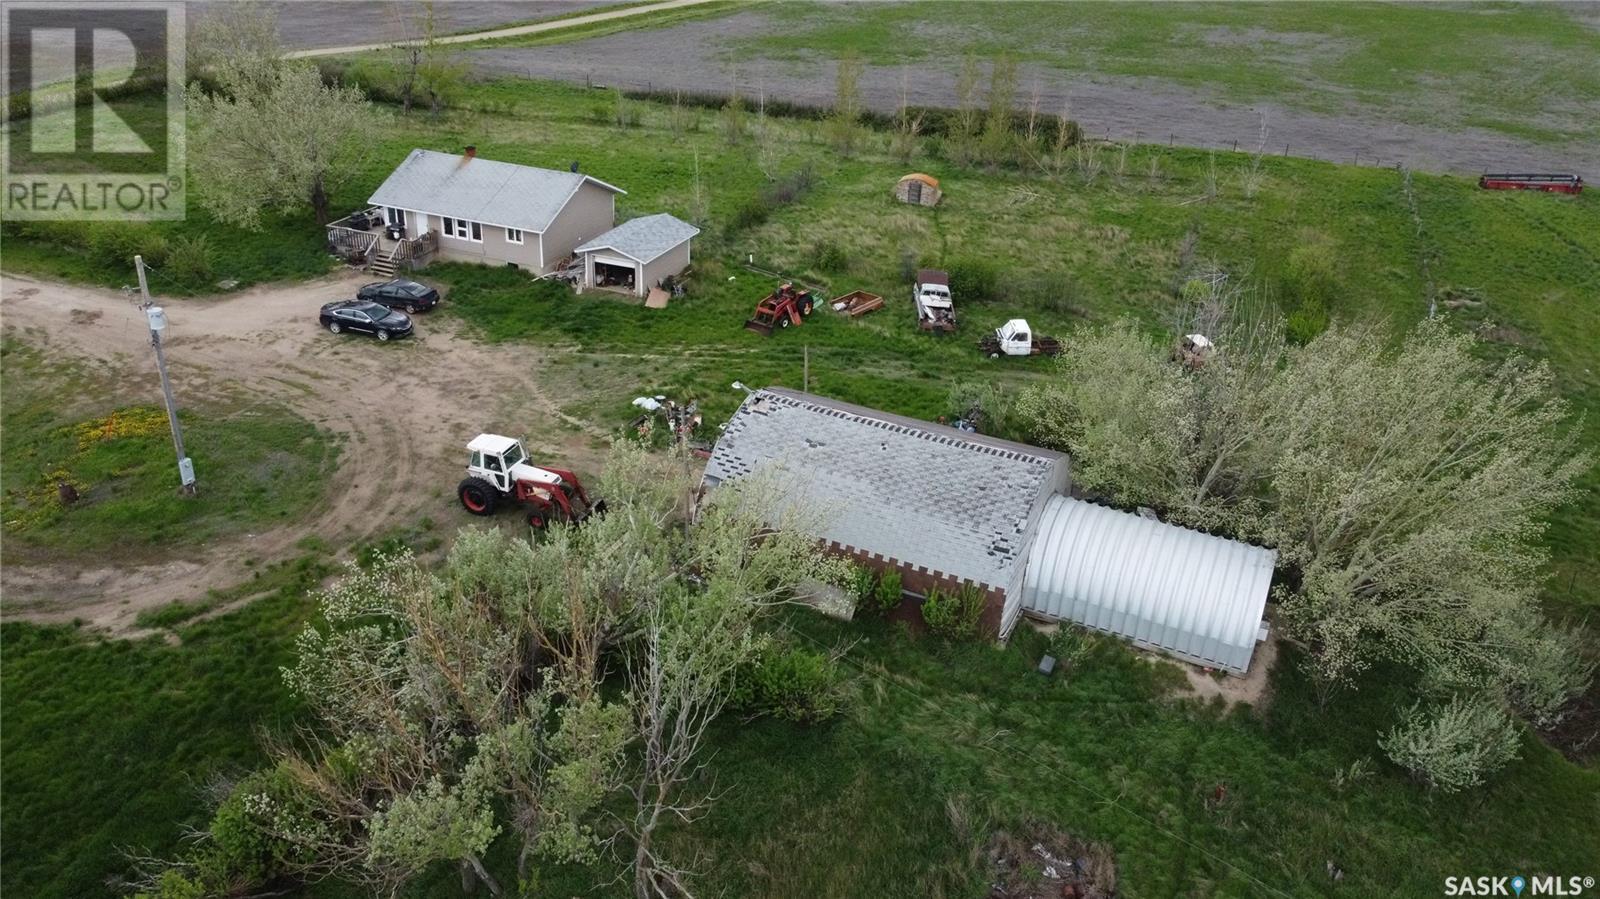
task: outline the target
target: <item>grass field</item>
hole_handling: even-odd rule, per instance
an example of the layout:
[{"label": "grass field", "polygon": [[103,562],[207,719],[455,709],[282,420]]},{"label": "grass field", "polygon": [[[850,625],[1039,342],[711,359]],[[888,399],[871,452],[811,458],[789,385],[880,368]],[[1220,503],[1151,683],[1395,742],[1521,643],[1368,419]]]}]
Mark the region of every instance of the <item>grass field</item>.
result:
[{"label": "grass field", "polygon": [[[924,417],[942,414],[950,385],[973,376],[1015,383],[1049,373],[1044,363],[990,362],[969,346],[976,332],[1022,313],[1045,333],[1130,313],[1154,328],[1168,323],[1174,285],[1189,260],[1214,260],[1273,289],[1286,252],[1308,240],[1332,241],[1341,261],[1339,319],[1383,318],[1398,331],[1426,313],[1425,282],[1480,303],[1457,312],[1464,325],[1493,320],[1496,353],[1520,349],[1552,361],[1563,389],[1599,436],[1600,208],[1593,193],[1577,198],[1481,192],[1464,179],[1416,177],[1420,237],[1395,172],[1269,158],[1261,191],[1248,197],[1239,182],[1246,157],[1161,148],[1104,149],[1096,178],[1070,167],[1058,177],[960,168],[927,151],[906,167],[889,157],[882,134],[854,159],[840,160],[821,141],[816,123],[769,120],[770,140],[729,147],[708,111],[674,133],[670,107],[634,103],[638,127],[616,128],[609,94],[505,81],[475,87],[477,110],[399,120],[382,135],[373,164],[335,197],[337,207],[355,207],[409,148],[477,145],[483,157],[563,168],[570,161],[627,189],[618,217],[664,210],[704,220],[689,297],[660,312],[608,297],[575,298],[502,271],[443,265],[427,272],[452,288],[445,307],[489,340],[538,343],[552,360],[541,369],[580,418],[612,426],[632,416],[627,400],[645,391],[700,398],[713,424],[737,402],[730,380],[800,386],[803,346],[810,346],[811,388],[852,401]],[[698,851],[704,893],[765,896],[980,895],[985,879],[981,848],[990,831],[1042,820],[1116,846],[1126,896],[1437,895],[1447,874],[1511,871],[1581,872],[1593,861],[1600,778],[1526,737],[1521,759],[1488,788],[1454,798],[1430,797],[1381,760],[1373,736],[1410,685],[1384,671],[1320,711],[1292,665],[1280,665],[1266,710],[1230,712],[1164,698],[1171,680],[1110,642],[1064,679],[1048,682],[1031,673],[1044,639],[1025,633],[1005,648],[945,649],[878,623],[844,626],[800,616],[790,623],[824,645],[854,641],[855,703],[843,720],[819,729],[730,721],[720,731],[714,772],[728,796],[698,828],[672,836],[681,849]],[[100,896],[121,844],[172,852],[180,823],[197,821],[203,803],[189,778],[258,759],[252,726],[281,727],[296,710],[275,675],[305,609],[292,582],[280,595],[190,627],[183,609],[149,623],[177,628],[184,645],[92,643],[62,629],[4,626],[5,892],[41,896]],[[960,340],[937,341],[913,330],[902,267],[982,259],[1006,272],[1007,298],[984,304],[958,298],[967,328]],[[740,265],[753,253],[757,264],[839,291],[862,287],[890,297],[886,310],[854,323],[826,315],[766,340],[739,327],[774,280]],[[1554,521],[1551,607],[1575,614],[1600,605],[1598,474],[1590,473],[1586,498]],[[231,238],[224,264],[266,280],[296,278],[322,264],[319,229],[306,218]],[[83,251],[7,231],[6,266],[118,285],[117,268]],[[816,186],[747,229],[726,227],[767,178],[811,167]],[[908,167],[939,176],[948,199],[937,211],[895,205],[889,188]],[[545,886],[560,896],[589,890],[592,872],[557,870]],[[441,871],[412,895],[453,895],[454,872]],[[170,226],[173,236],[208,227],[200,218]],[[1347,871],[1337,887],[1325,879],[1329,859]],[[1219,783],[1230,799],[1207,805]]]},{"label": "grass field", "polygon": [[[194,499],[180,498],[167,416],[161,407],[118,403],[114,390],[80,367],[54,360],[19,340],[7,338],[3,346],[3,429],[0,440],[6,462],[0,482],[4,538],[10,550],[39,549],[64,558],[132,557],[160,548],[197,544],[299,516],[321,495],[321,478],[338,451],[314,425],[272,405],[249,408],[220,403],[182,413],[187,451],[213,467],[201,473],[206,488]],[[60,482],[71,483],[81,499],[66,507],[57,499]],[[64,402],[62,396],[98,397],[92,401]]]},{"label": "grass field", "polygon": [[1600,31],[1559,5],[1314,3],[1184,4],[1179,15],[1166,3],[1095,4],[934,2],[907,4],[782,3],[763,7],[773,23],[753,36],[729,38],[727,53],[734,59],[835,57],[853,51],[872,63],[953,61],[968,52],[987,59],[1006,52],[1021,61],[1076,74],[1160,79],[1244,103],[1268,101],[1330,114],[1404,111],[1405,119],[1449,127],[1467,124],[1530,139],[1557,142],[1600,139],[1595,116],[1600,89]]},{"label": "grass field", "polygon": [[184,824],[204,824],[207,809],[202,793],[209,777],[241,773],[262,760],[258,732],[284,732],[300,712],[299,704],[282,689],[278,667],[290,660],[290,641],[310,608],[305,595],[327,568],[309,559],[265,573],[258,584],[268,596],[231,615],[180,629],[182,645],[170,646],[155,638],[136,642],[85,638],[69,627],[43,627],[10,621],[0,627],[0,673],[6,690],[0,746],[5,762],[5,797],[0,816],[6,838],[0,890],[9,895],[59,899],[115,895],[106,878],[127,873],[123,851],[174,851]]}]

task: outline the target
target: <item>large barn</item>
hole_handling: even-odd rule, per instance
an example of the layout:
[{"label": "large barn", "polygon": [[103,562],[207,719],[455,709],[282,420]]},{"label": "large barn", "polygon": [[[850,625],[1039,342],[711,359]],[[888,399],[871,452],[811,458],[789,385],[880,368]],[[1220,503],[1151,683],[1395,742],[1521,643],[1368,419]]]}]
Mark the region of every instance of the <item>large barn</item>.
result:
[{"label": "large barn", "polygon": [[920,599],[929,589],[974,584],[987,596],[986,626],[1003,639],[1023,614],[1075,622],[1190,661],[1240,674],[1247,670],[1256,643],[1265,633],[1263,614],[1275,563],[1275,552],[1102,506],[1070,496],[1070,465],[1066,455],[778,387],[752,391],[727,424],[704,473],[708,488],[759,472],[770,472],[790,490],[790,503],[814,512],[827,547],[878,570],[899,570],[905,591]]}]

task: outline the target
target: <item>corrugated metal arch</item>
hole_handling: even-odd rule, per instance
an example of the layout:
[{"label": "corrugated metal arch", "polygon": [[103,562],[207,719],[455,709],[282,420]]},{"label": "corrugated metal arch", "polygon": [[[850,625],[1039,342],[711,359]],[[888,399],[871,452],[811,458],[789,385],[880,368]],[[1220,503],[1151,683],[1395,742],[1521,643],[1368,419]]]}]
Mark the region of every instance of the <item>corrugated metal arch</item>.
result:
[{"label": "corrugated metal arch", "polygon": [[1048,499],[1027,561],[1022,600],[1023,608],[1049,617],[1074,621],[1192,661],[1241,673],[1249,667],[1277,556],[1275,551],[1214,536],[1064,496]]}]

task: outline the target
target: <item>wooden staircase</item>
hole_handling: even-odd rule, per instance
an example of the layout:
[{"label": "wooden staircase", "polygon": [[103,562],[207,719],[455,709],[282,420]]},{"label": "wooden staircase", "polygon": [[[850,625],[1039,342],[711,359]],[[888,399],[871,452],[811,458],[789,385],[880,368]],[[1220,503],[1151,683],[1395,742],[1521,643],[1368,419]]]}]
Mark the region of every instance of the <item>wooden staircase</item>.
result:
[{"label": "wooden staircase", "polygon": [[385,279],[390,279],[394,277],[397,266],[393,253],[387,254],[380,251],[374,254],[369,269],[374,274]]}]

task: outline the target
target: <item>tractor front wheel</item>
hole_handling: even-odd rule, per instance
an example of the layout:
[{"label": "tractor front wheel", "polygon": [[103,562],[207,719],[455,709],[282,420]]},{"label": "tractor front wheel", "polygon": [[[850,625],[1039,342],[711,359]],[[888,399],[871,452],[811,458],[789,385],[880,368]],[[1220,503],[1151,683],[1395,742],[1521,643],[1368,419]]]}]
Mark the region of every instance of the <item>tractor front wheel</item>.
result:
[{"label": "tractor front wheel", "polygon": [[458,486],[458,498],[465,509],[471,514],[485,516],[493,514],[499,498],[499,493],[489,482],[481,478],[470,477],[463,480]]},{"label": "tractor front wheel", "polygon": [[535,512],[528,515],[527,520],[528,525],[533,529],[537,531],[543,531],[548,527],[548,522],[542,513]]}]

